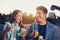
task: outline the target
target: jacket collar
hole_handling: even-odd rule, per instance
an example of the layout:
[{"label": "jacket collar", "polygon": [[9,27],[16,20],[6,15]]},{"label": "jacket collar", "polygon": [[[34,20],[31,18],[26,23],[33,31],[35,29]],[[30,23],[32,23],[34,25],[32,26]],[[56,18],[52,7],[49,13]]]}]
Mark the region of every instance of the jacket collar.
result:
[{"label": "jacket collar", "polygon": [[[51,29],[51,25],[50,27],[51,23],[47,21],[46,32],[45,40],[48,40],[51,35],[52,30]],[[39,25],[38,21],[37,23],[36,21],[36,25]],[[37,28],[38,30],[38,27]]]}]

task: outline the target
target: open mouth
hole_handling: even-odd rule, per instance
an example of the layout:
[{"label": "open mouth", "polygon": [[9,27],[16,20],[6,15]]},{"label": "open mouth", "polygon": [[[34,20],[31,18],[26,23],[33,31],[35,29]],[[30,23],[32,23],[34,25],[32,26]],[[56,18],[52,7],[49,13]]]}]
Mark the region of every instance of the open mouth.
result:
[{"label": "open mouth", "polygon": [[20,21],[20,19],[17,20]]}]

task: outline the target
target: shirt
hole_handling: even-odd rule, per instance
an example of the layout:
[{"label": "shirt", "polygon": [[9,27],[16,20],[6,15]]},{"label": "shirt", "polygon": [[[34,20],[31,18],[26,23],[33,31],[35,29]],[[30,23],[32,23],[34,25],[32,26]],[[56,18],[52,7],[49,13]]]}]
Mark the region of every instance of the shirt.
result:
[{"label": "shirt", "polygon": [[[42,38],[45,39],[46,32],[46,28],[47,24],[43,25],[38,25],[38,29],[39,35],[40,35],[44,37]],[[36,38],[34,38],[34,40],[38,40],[38,38],[39,36]]]},{"label": "shirt", "polygon": [[[6,40],[12,40],[12,37],[14,38],[15,36],[16,40],[19,40],[21,38],[19,37],[18,32],[19,31],[18,28],[19,28],[19,25],[18,24],[14,25],[14,23],[11,23],[11,26],[14,27],[14,31],[11,30],[9,32],[7,32]],[[6,30],[7,27],[7,23],[4,25],[3,31]],[[15,32],[15,33],[14,32]],[[14,34],[14,35],[13,35]],[[14,37],[13,36],[14,36]]]}]

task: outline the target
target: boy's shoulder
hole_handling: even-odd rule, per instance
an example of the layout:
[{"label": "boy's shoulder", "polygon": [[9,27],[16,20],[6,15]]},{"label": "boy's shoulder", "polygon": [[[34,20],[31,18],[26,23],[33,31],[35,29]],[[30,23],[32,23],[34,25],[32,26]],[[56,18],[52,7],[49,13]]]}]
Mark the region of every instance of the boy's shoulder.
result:
[{"label": "boy's shoulder", "polygon": [[38,22],[34,22],[30,25],[38,25]]}]

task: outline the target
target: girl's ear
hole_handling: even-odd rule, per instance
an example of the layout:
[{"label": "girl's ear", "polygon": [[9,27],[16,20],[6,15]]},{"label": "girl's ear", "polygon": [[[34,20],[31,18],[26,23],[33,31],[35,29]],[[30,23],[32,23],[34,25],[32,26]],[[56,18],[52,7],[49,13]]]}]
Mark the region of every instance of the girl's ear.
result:
[{"label": "girl's ear", "polygon": [[14,20],[16,20],[16,16],[12,18],[14,18]]},{"label": "girl's ear", "polygon": [[14,19],[16,18],[15,16]]}]

